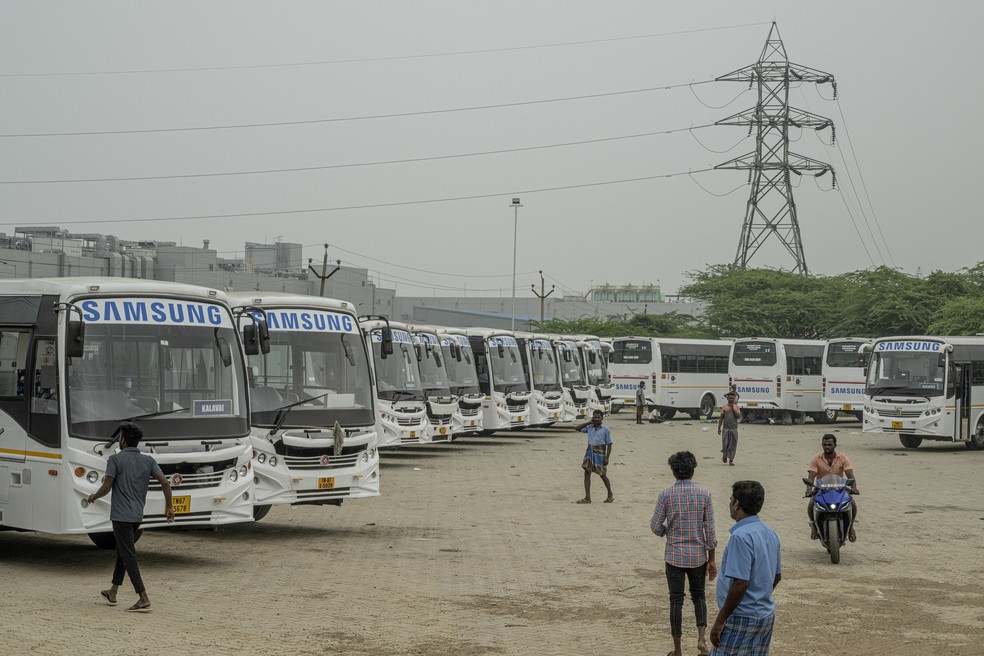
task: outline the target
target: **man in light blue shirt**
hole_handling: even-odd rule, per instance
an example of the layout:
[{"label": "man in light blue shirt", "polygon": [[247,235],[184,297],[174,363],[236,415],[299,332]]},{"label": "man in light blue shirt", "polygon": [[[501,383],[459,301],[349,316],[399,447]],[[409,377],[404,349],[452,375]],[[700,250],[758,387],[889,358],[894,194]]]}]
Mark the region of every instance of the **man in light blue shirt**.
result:
[{"label": "man in light blue shirt", "polygon": [[591,504],[590,494],[591,474],[595,473],[599,475],[606,487],[608,495],[604,503],[611,503],[614,499],[611,484],[607,474],[607,469],[612,449],[612,440],[610,431],[607,426],[603,425],[603,412],[599,410],[594,410],[591,421],[575,425],[575,430],[588,434],[588,446],[582,461],[581,465],[584,470],[584,484],[585,496],[575,503],[582,504]]},{"label": "man in light blue shirt", "polygon": [[717,588],[718,615],[711,632],[712,656],[768,656],[774,624],[775,606],[772,594],[781,579],[780,541],[775,531],[757,516],[764,503],[765,490],[758,481],[737,481],[733,485],[729,508],[732,519],[737,523],[730,529],[731,537],[724,551]]}]

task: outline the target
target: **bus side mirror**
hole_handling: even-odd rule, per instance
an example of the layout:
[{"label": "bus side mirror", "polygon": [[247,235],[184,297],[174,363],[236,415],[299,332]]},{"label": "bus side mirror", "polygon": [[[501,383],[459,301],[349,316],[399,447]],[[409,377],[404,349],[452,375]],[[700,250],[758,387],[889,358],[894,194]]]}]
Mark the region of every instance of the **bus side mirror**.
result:
[{"label": "bus side mirror", "polygon": [[394,350],[392,336],[392,332],[389,326],[387,325],[381,329],[381,357],[383,360],[387,356],[393,354]]},{"label": "bus side mirror", "polygon": [[232,353],[228,342],[224,337],[219,337],[216,341],[221,361],[224,367],[229,367],[232,363]]},{"label": "bus side mirror", "polygon": [[270,335],[268,325],[265,319],[259,321],[257,328],[258,332],[260,349],[263,354],[269,354],[271,348],[270,341]]},{"label": "bus side mirror", "polygon": [[500,358],[504,357],[504,353],[505,351],[504,347],[502,343],[497,344],[497,351],[498,355]]},{"label": "bus side mirror", "polygon": [[254,356],[260,354],[260,341],[258,337],[257,328],[257,324],[248,324],[243,327],[242,336],[245,352],[247,356]]},{"label": "bus side mirror", "polygon": [[442,361],[440,355],[435,351],[433,354],[436,367],[441,368],[443,367]]},{"label": "bus side mirror", "polygon": [[85,325],[83,321],[79,320],[67,322],[66,337],[66,355],[70,358],[81,358],[84,354],[84,345]]},{"label": "bus side mirror", "polygon": [[596,353],[594,351],[590,351],[589,354],[589,360],[591,364],[595,364],[597,359],[596,357]]},{"label": "bus side mirror", "polygon": [[422,350],[420,344],[415,344],[414,346],[415,356],[417,361],[420,362],[422,361]]}]

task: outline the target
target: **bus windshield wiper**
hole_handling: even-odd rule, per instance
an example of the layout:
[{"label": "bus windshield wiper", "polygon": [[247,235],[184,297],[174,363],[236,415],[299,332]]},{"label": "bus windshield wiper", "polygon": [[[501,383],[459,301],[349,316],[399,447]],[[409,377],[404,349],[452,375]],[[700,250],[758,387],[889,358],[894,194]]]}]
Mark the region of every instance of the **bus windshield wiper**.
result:
[{"label": "bus windshield wiper", "polygon": [[419,400],[416,391],[406,390],[392,390],[391,392],[394,396],[393,401],[400,400],[401,396],[399,395],[407,395],[407,398],[414,400]]},{"label": "bus windshield wiper", "polygon": [[121,431],[123,423],[172,414],[187,411],[188,408],[178,408],[176,409],[152,412],[118,420],[118,426],[110,437],[110,441],[103,446],[109,448],[118,441]]},{"label": "bus windshield wiper", "polygon": [[286,405],[276,409],[277,414],[275,418],[274,426],[269,430],[269,435],[275,435],[277,431],[281,428],[285,420],[291,409],[297,406],[326,397],[331,393],[326,391],[326,393],[313,397],[306,398]]}]

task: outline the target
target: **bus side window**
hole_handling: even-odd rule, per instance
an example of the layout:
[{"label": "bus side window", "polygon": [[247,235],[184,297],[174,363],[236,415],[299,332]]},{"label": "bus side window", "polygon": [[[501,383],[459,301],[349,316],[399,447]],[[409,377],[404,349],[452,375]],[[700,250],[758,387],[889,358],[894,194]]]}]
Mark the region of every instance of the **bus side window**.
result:
[{"label": "bus side window", "polygon": [[35,361],[35,382],[32,403],[32,412],[46,414],[58,414],[58,402],[57,398],[58,384],[56,345],[54,340],[40,339],[36,342]]},{"label": "bus side window", "polygon": [[29,343],[29,334],[24,332],[2,331],[0,335],[0,396],[11,397],[24,397],[27,382],[27,371],[26,366]]}]

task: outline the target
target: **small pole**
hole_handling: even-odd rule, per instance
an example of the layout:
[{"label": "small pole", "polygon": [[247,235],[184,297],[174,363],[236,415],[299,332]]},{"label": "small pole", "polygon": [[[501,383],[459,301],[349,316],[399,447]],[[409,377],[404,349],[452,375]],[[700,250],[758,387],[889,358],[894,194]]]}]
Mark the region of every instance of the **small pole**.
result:
[{"label": "small pole", "polygon": [[539,294],[536,290],[535,285],[531,285],[532,292],[540,299],[540,322],[543,323],[545,316],[545,306],[544,304],[545,298],[555,291],[555,285],[552,285],[551,290],[548,292],[544,293],[545,287],[545,283],[542,270],[539,271],[541,279],[541,286]]}]

